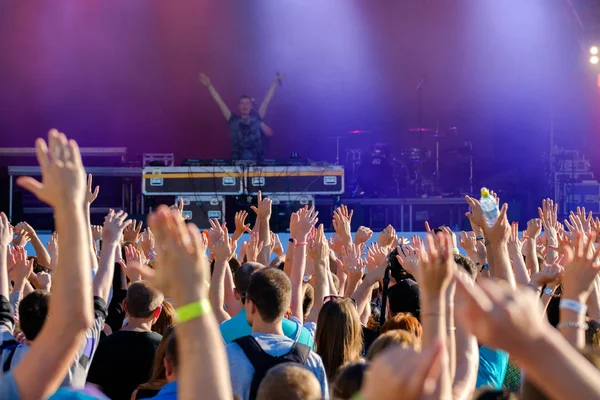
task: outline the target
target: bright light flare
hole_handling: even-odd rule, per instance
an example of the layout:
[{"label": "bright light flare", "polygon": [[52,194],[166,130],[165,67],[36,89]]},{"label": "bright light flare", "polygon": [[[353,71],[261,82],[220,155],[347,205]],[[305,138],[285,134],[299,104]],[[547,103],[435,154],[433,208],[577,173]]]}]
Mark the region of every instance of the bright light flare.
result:
[{"label": "bright light flare", "polygon": [[592,46],[590,49],[590,54],[593,55],[598,55],[599,51],[599,48],[596,46]]},{"label": "bright light flare", "polygon": [[591,64],[596,65],[600,62],[600,58],[596,55],[593,56],[589,58],[591,59],[589,60]]}]

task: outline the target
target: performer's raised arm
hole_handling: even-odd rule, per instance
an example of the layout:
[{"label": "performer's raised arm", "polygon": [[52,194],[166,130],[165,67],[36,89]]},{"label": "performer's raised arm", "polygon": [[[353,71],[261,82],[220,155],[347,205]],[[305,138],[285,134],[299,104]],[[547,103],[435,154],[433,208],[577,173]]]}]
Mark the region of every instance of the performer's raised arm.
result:
[{"label": "performer's raised arm", "polygon": [[[265,97],[260,106],[258,111],[261,118],[262,119],[266,113],[268,107],[270,102],[273,97],[278,86],[283,79],[285,75],[278,74],[277,76],[271,85]],[[263,130],[267,136],[271,136],[269,135]]]},{"label": "performer's raised arm", "polygon": [[229,120],[231,116],[231,111],[227,105],[224,102],[219,94],[213,86],[210,79],[204,74],[200,72],[199,81],[203,84],[208,88],[209,92],[215,101],[219,106],[226,120]]}]

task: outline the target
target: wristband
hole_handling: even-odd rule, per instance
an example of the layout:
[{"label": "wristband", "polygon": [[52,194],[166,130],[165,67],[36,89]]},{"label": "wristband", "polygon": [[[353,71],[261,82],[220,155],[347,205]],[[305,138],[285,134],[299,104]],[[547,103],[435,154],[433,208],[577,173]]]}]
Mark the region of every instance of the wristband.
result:
[{"label": "wristband", "polygon": [[209,299],[202,299],[202,300],[182,306],[176,309],[177,323],[181,324],[204,315],[210,313],[212,309]]},{"label": "wristband", "polygon": [[483,241],[484,239],[484,237],[482,236],[477,236],[476,239],[478,241]]},{"label": "wristband", "polygon": [[561,298],[559,306],[559,309],[567,309],[576,312],[580,314],[585,314],[587,311],[587,306],[575,300],[569,299]]},{"label": "wristband", "polygon": [[351,397],[351,399],[349,400],[364,400],[364,398],[360,392],[359,392],[355,394]]},{"label": "wristband", "polygon": [[488,264],[486,263],[485,265],[484,263],[480,271],[481,272],[485,270],[489,270],[490,269]]},{"label": "wristband", "polygon": [[570,322],[563,322],[558,324],[557,327],[558,329],[563,328],[574,328],[578,329],[587,330],[588,328],[588,324],[584,322],[568,321]]},{"label": "wristband", "polygon": [[453,251],[454,254],[460,254],[460,252],[458,248],[454,248]]},{"label": "wristband", "polygon": [[530,283],[530,284],[527,285],[527,286],[532,288],[536,290],[536,291],[541,293],[542,291],[539,287],[535,285]]},{"label": "wristband", "polygon": [[305,246],[309,244],[306,242],[296,242],[295,244],[294,242],[294,247],[303,246]]}]

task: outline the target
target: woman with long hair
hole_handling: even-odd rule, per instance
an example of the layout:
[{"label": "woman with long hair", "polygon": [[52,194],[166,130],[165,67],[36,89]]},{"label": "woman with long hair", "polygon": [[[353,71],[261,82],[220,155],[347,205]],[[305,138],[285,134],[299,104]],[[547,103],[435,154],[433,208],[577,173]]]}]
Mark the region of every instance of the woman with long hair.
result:
[{"label": "woman with long hair", "polygon": [[332,381],[335,377],[339,368],[346,363],[357,361],[361,358],[363,337],[360,319],[353,299],[332,296],[328,296],[319,313],[315,338],[315,349],[322,359],[329,380]]}]

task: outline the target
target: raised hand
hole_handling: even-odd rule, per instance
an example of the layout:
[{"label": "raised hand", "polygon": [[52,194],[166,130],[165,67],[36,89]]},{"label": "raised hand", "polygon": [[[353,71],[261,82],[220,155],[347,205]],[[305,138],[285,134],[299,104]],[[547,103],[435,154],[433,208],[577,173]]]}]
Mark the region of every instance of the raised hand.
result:
[{"label": "raised hand", "polygon": [[124,230],[133,223],[136,221],[130,220],[126,220],[128,214],[121,210],[122,211],[115,212],[114,210],[110,210],[104,221],[103,229],[101,230],[102,234],[101,238],[105,243],[114,242],[119,242]]},{"label": "raised hand", "polygon": [[146,255],[150,254],[151,252],[155,250],[155,238],[150,228],[148,227],[142,232],[140,240],[140,244]]},{"label": "raised hand", "polygon": [[529,221],[528,221],[526,233],[527,237],[534,240],[538,238],[541,233],[542,227],[542,221],[540,218],[536,218]]},{"label": "raised hand", "polygon": [[333,226],[336,232],[342,240],[344,244],[351,242],[351,220],[353,215],[353,211],[349,212],[346,206],[342,205],[334,211],[333,222]]},{"label": "raised hand", "polygon": [[360,226],[355,234],[354,243],[358,245],[366,242],[372,237],[373,233],[373,231],[367,227],[361,226]]},{"label": "raised hand", "polygon": [[12,244],[15,247],[25,247],[31,240],[28,233],[26,231],[22,231],[13,239]]},{"label": "raised hand", "polygon": [[290,237],[300,242],[305,242],[312,228],[314,227],[318,220],[318,212],[316,212],[314,206],[310,208],[306,207],[301,209],[297,212],[292,214],[290,222]]},{"label": "raised hand", "polygon": [[574,299],[585,305],[593,286],[594,280],[600,270],[600,265],[597,258],[600,254],[600,246],[594,250],[594,245],[596,234],[593,233],[587,237],[582,232],[578,232],[575,236],[574,247],[569,246],[565,246],[563,287],[562,298]]},{"label": "raised hand", "polygon": [[100,187],[96,186],[94,190],[92,192],[92,178],[93,180],[92,174],[88,174],[87,177],[87,186],[85,198],[85,201],[88,206],[92,204],[97,198],[99,193]]},{"label": "raised hand", "polygon": [[85,194],[85,175],[78,146],[72,139],[68,143],[65,135],[54,129],[49,132],[48,144],[41,138],[36,141],[36,153],[42,175],[42,183],[30,177],[20,177],[16,180],[18,185],[31,192],[40,200],[55,208],[60,207],[70,209],[74,206],[79,207],[84,204]]},{"label": "raised hand", "polygon": [[33,272],[31,272],[31,275],[35,280],[39,289],[49,291],[51,290],[52,280],[52,275],[49,274],[45,272],[40,272],[36,274]]},{"label": "raised hand", "polygon": [[190,218],[188,215],[184,216],[183,214],[184,208],[184,201],[182,197],[180,197],[176,204],[172,205],[169,207],[180,219],[184,221],[189,219]]},{"label": "raised hand", "polygon": [[165,292],[170,294],[178,306],[197,301],[201,298],[207,299],[208,288],[205,283],[210,279],[209,265],[206,256],[206,243],[198,229],[194,224],[186,225],[177,213],[172,212],[165,206],[160,206],[157,211],[149,216],[148,223],[155,235],[158,247],[164,248],[156,262],[156,272],[152,280],[153,284]]},{"label": "raised hand", "polygon": [[341,237],[336,233],[334,233],[329,240],[329,245],[331,249],[335,252],[338,257],[341,257],[343,244]]},{"label": "raised hand", "polygon": [[530,284],[539,288],[545,285],[551,285],[556,286],[562,282],[564,273],[564,268],[560,265],[556,264],[552,264],[545,267],[538,272],[531,275]]},{"label": "raised hand", "polygon": [[15,247],[12,255],[14,264],[12,269],[8,271],[11,278],[15,283],[22,283],[28,279],[33,270],[34,259],[28,260],[27,258],[27,254],[26,250],[20,247]]},{"label": "raised hand", "polygon": [[234,253],[233,240],[229,238],[228,231],[224,223],[222,226],[217,219],[209,220],[211,227],[209,231],[209,236],[213,244],[211,250],[214,256],[216,262],[220,262],[227,263],[233,257]]},{"label": "raised hand", "polygon": [[47,245],[49,255],[53,264],[57,264],[56,263],[58,256],[58,237],[57,232],[53,232]]},{"label": "raised hand", "polygon": [[442,232],[450,236],[452,241],[453,249],[457,249],[458,247],[457,236],[449,227],[443,226],[439,228]]},{"label": "raised hand", "polygon": [[92,225],[91,227],[92,237],[94,241],[96,241],[102,239],[102,237],[103,227],[99,225]]},{"label": "raised hand", "polygon": [[328,259],[329,255],[329,247],[326,239],[324,233],[324,227],[321,223],[316,230],[314,235],[311,241],[311,246],[307,248],[307,253],[309,257],[313,259],[315,265],[320,261],[324,261]]},{"label": "raised hand", "polygon": [[233,234],[234,240],[238,240],[244,233],[251,233],[250,224],[246,224],[246,220],[248,215],[247,211],[241,210],[236,213],[235,218],[235,230]]},{"label": "raised hand", "polygon": [[123,232],[123,238],[124,242],[130,242],[137,243],[141,240],[141,235],[140,233],[143,225],[142,221],[132,220],[132,223],[128,224],[125,228]]},{"label": "raised hand", "polygon": [[392,246],[394,241],[396,238],[396,232],[392,225],[388,225],[379,235],[377,239],[377,243],[379,246],[388,248]]},{"label": "raised hand", "polygon": [[456,264],[454,262],[452,246],[452,238],[448,235],[443,233],[435,236],[429,235],[426,236],[427,252],[419,252],[419,287],[427,294],[437,296],[442,295],[448,287],[452,278],[453,273],[456,268]]},{"label": "raised hand", "polygon": [[362,277],[365,265],[363,260],[361,256],[360,248],[353,243],[349,243],[348,247],[344,247],[342,262],[345,271],[348,276],[350,282],[358,282]]},{"label": "raised hand", "polygon": [[420,254],[425,251],[424,248],[414,248],[411,246],[402,246],[397,248],[398,254],[396,257],[398,261],[401,265],[408,273],[414,277],[417,282],[421,281],[420,280]]},{"label": "raised hand", "polygon": [[211,81],[208,76],[207,77],[204,73],[200,73],[199,76],[199,80],[204,86],[209,87],[211,86]]},{"label": "raised hand", "polygon": [[[461,248],[468,254],[471,259],[473,259],[473,255],[475,255],[477,251],[476,247],[477,241],[475,235],[468,234],[464,231],[462,231],[458,238],[458,242]],[[476,261],[478,260],[473,260]]]},{"label": "raised hand", "polygon": [[480,202],[476,199],[469,196],[464,197],[471,208],[471,212],[467,212],[465,215],[469,220],[473,230],[477,236],[483,236],[483,229],[486,225],[486,223]]},{"label": "raised hand", "polygon": [[367,262],[366,266],[369,273],[373,271],[376,268],[381,265],[387,264],[388,258],[388,254],[387,250],[383,248],[376,243],[374,243],[368,248],[367,255]]},{"label": "raised hand", "polygon": [[284,251],[283,246],[278,235],[273,232],[271,232],[271,238],[272,252],[278,256],[279,257],[280,257],[284,256],[285,252]]},{"label": "raised hand", "polygon": [[119,263],[123,269],[124,273],[129,277],[130,281],[134,282],[142,280],[144,267],[144,259],[142,254],[134,247],[130,245],[125,247],[126,263],[123,263],[123,261],[119,261]]},{"label": "raised hand", "polygon": [[258,256],[262,250],[265,242],[260,241],[258,232],[255,232],[250,235],[250,240],[246,242],[246,248],[245,246],[246,253],[246,257],[249,262],[257,262]]},{"label": "raised hand", "polygon": [[269,220],[271,216],[272,210],[272,200],[268,198],[263,198],[260,190],[257,195],[257,203],[258,207],[252,206],[251,205],[251,209],[257,214],[257,218],[265,220]]},{"label": "raised hand", "polygon": [[519,226],[518,222],[513,222],[511,225],[510,235],[508,241],[508,246],[510,254],[516,257],[522,257],[522,248],[523,244],[519,237]]},{"label": "raised hand", "polygon": [[0,247],[6,250],[8,246],[9,246],[13,239],[13,227],[9,222],[7,217],[5,213],[0,212]]},{"label": "raised hand", "polygon": [[588,232],[591,229],[593,221],[594,221],[592,211],[589,212],[589,214],[586,214],[586,210],[585,207],[577,207],[577,216],[581,222],[582,226],[584,232]]},{"label": "raised hand", "polygon": [[558,204],[554,204],[553,200],[549,199],[545,199],[542,203],[542,207],[537,209],[544,228],[547,234],[555,236],[559,228],[559,224],[557,219],[558,211]]}]

